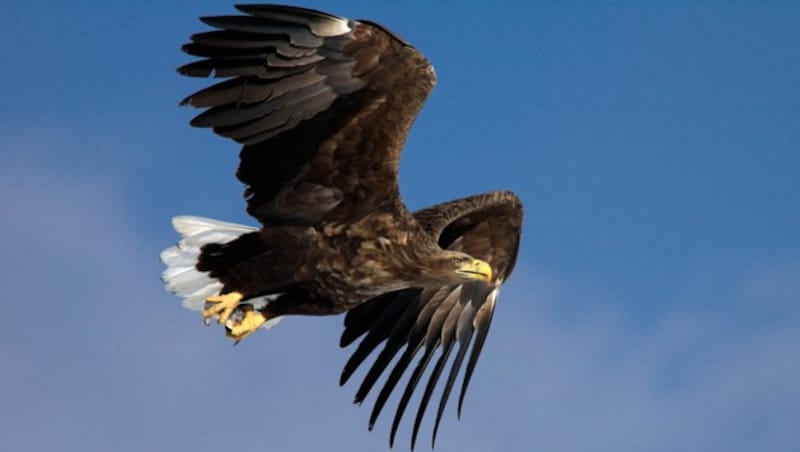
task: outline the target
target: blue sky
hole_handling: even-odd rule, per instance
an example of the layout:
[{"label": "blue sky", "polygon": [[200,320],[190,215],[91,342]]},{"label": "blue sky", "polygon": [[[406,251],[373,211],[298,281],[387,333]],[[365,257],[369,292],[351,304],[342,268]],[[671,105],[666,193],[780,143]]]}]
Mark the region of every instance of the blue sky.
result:
[{"label": "blue sky", "polygon": [[[302,5],[381,22],[414,44],[434,62],[440,81],[411,133],[401,165],[401,191],[412,208],[493,189],[513,189],[525,202],[526,218],[519,265],[504,291],[459,423],[449,406],[436,443],[439,451],[674,451],[796,450],[800,445],[800,170],[800,5],[792,2],[511,2],[501,7],[488,5],[309,1]],[[232,5],[224,1],[64,2],[28,1],[4,6],[0,60],[0,257],[0,361],[0,450],[147,450],[384,450],[387,446],[387,419],[367,433],[368,409],[350,405],[356,386],[337,387],[338,374],[349,353],[337,348],[342,318],[293,318],[232,348],[218,330],[201,328],[200,320],[160,287],[157,253],[177,240],[168,220],[175,214],[196,214],[249,224],[235,172],[237,146],[186,124],[195,112],[177,106],[178,100],[207,82],[179,77],[173,69],[190,60],[178,50],[190,34],[205,29],[196,16],[232,13]],[[402,427],[397,448],[407,448],[408,426]],[[419,447],[426,451],[430,426],[426,422]]]}]

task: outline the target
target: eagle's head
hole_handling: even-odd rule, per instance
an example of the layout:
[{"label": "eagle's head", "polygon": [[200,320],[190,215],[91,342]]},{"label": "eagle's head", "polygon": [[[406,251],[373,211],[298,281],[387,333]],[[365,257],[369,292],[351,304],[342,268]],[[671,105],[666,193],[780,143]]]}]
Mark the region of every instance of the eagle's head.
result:
[{"label": "eagle's head", "polygon": [[433,259],[429,267],[433,274],[442,280],[452,283],[459,282],[466,282],[476,280],[487,282],[491,281],[493,272],[490,264],[482,260],[473,257],[463,252],[444,250]]}]

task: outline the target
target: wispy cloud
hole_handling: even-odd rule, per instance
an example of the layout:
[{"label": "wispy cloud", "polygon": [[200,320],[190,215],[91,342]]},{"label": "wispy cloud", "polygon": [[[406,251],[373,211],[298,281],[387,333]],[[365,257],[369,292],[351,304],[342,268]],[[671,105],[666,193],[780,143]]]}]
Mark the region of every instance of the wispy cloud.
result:
[{"label": "wispy cloud", "polygon": [[[800,440],[791,422],[800,414],[800,388],[795,377],[800,373],[800,320],[797,316],[753,324],[749,318],[765,292],[797,290],[798,280],[779,279],[779,287],[761,287],[763,291],[736,290],[736,299],[726,301],[724,310],[706,310],[701,300],[683,300],[652,327],[643,332],[612,307],[602,315],[575,316],[571,322],[553,321],[559,302],[574,305],[580,298],[596,306],[591,295],[553,289],[565,285],[535,277],[537,271],[523,270],[523,277],[504,296],[505,300],[530,301],[529,306],[505,316],[502,311],[497,321],[506,323],[502,329],[496,329],[484,367],[509,367],[498,362],[504,346],[514,344],[509,353],[517,357],[518,371],[496,374],[491,378],[506,396],[499,404],[521,410],[510,416],[515,428],[530,431],[530,442],[535,450],[751,450],[754,444],[773,450],[791,450]],[[752,284],[744,281],[740,287],[749,288]],[[537,287],[551,287],[543,293]]]},{"label": "wispy cloud", "polygon": [[[5,238],[0,315],[5,323],[0,339],[5,371],[0,376],[0,404],[6,420],[0,427],[3,446],[11,450],[214,450],[236,445],[281,450],[324,450],[332,444],[346,444],[352,450],[379,450],[387,447],[385,418],[371,435],[364,430],[368,410],[348,406],[355,388],[336,389],[335,380],[347,354],[336,349],[341,319],[292,319],[233,348],[216,328],[206,329],[159,286],[157,252],[175,237],[149,238],[132,229],[126,191],[108,174],[74,176],[30,162],[2,166],[0,177],[0,235]],[[750,450],[755,443],[767,450],[790,450],[800,442],[793,420],[800,417],[800,320],[797,315],[798,268],[786,263],[733,272],[731,298],[722,303],[703,303],[709,292],[696,284],[648,329],[632,323],[622,308],[597,289],[570,290],[571,283],[522,264],[504,293],[490,338],[468,395],[463,420],[457,425],[450,409],[440,434],[438,450],[610,450]]]}]

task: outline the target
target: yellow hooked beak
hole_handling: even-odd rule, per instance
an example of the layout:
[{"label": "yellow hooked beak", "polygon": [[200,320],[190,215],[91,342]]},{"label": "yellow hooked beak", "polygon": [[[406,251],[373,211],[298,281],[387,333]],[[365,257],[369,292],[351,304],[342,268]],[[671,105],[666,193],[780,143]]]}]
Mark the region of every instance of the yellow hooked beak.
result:
[{"label": "yellow hooked beak", "polygon": [[491,282],[493,273],[491,265],[484,261],[479,259],[474,259],[474,260],[465,262],[456,272],[469,278],[479,280],[486,282]]}]

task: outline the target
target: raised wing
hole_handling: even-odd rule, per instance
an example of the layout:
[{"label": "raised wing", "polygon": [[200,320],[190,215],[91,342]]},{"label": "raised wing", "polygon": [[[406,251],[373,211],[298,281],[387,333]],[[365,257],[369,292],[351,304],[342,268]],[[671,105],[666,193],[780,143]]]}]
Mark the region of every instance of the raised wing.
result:
[{"label": "raised wing", "polygon": [[452,351],[456,350],[438,406],[432,438],[433,445],[444,408],[474,336],[459,396],[458,411],[459,418],[464,397],[489,329],[500,287],[512,272],[518,250],[522,219],[522,207],[518,198],[510,192],[495,192],[441,204],[415,213],[415,217],[438,241],[441,247],[466,252],[492,264],[495,279],[489,284],[475,282],[432,289],[410,289],[389,293],[372,299],[348,312],[340,346],[345,347],[363,335],[364,337],[346,364],[339,383],[344,384],[371,353],[383,342],[383,347],[365,376],[355,396],[355,403],[361,404],[395,357],[400,356],[386,378],[373,406],[369,423],[370,430],[399,381],[419,352],[423,351],[408,379],[395,412],[389,444],[393,445],[397,429],[412,395],[437,350],[441,350],[426,384],[415,418],[411,444],[413,450],[422,419],[439,378],[444,371]]},{"label": "raised wing", "polygon": [[203,58],[178,69],[181,74],[199,77],[213,76],[228,79],[187,97],[182,103],[207,109],[192,121],[192,125],[212,128],[218,134],[244,144],[237,176],[247,187],[248,212],[265,224],[314,224],[325,220],[344,221],[355,219],[397,196],[397,172],[402,145],[417,114],[435,83],[435,75],[429,62],[414,48],[379,26],[302,8],[268,5],[239,5],[238,9],[247,15],[208,17],[200,19],[218,30],[195,34],[183,48],[189,54]]}]

